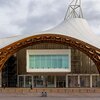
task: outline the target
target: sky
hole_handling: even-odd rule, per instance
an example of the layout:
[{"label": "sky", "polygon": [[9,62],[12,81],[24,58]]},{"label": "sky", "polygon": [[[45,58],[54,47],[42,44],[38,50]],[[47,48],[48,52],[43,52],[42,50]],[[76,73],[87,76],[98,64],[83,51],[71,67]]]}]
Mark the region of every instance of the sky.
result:
[{"label": "sky", "polygon": [[[46,30],[52,28],[60,23],[64,20],[65,14],[67,10],[69,3],[73,0],[0,0],[0,38],[4,37],[13,36],[21,34],[26,34],[38,32]],[[98,34],[100,37],[100,0],[82,0],[82,5],[83,15],[84,17],[88,22],[95,34]]]}]

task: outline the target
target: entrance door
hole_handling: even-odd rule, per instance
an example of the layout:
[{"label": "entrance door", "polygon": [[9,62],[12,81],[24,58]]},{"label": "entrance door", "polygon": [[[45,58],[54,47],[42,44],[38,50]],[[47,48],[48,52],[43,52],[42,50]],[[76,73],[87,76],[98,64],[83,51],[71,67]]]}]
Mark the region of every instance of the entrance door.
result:
[{"label": "entrance door", "polygon": [[58,81],[57,84],[57,88],[64,88],[65,86],[65,81]]},{"label": "entrance door", "polygon": [[19,78],[18,82],[19,81],[18,83],[20,88],[21,87],[25,87],[24,84],[24,76],[19,76],[18,80]]},{"label": "entrance door", "polygon": [[57,78],[56,82],[57,88],[64,88],[65,86],[65,76],[57,76]]},{"label": "entrance door", "polygon": [[34,79],[33,83],[34,81],[34,87],[42,88],[46,87],[44,88],[49,87],[54,87],[54,76],[48,76],[44,75],[46,76],[34,76],[33,81]]},{"label": "entrance door", "polygon": [[44,77],[42,76],[34,76],[34,87],[41,88],[42,88],[46,85],[44,84],[45,82]]}]

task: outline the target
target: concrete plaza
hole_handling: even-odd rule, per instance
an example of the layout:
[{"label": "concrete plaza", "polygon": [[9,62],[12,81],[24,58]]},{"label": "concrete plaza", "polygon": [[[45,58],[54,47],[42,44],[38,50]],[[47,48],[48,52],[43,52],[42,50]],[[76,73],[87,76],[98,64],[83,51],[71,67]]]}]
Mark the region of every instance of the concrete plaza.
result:
[{"label": "concrete plaza", "polygon": [[14,94],[0,94],[0,100],[100,100],[100,94],[98,93],[90,93],[86,94],[88,93],[73,94],[61,94],[57,93],[59,94],[55,93],[57,94],[52,93],[54,94],[48,94],[48,96],[46,97],[41,97],[41,93],[31,94],[26,93],[28,94],[16,94],[12,93]]}]

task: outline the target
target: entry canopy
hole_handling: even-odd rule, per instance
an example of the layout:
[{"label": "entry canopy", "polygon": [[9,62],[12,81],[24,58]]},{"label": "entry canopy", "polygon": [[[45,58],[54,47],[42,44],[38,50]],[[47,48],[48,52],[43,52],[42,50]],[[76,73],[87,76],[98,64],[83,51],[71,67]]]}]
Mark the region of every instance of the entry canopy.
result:
[{"label": "entry canopy", "polygon": [[[100,49],[100,36],[97,35],[93,33],[92,29],[90,27],[87,22],[83,17],[80,7],[81,7],[80,4],[77,4],[78,0],[76,0],[75,5],[72,4],[73,2],[69,5],[67,13],[63,22],[60,23],[60,24],[53,28],[49,30],[44,31],[36,33],[26,34],[14,36],[5,38],[1,38],[0,41],[0,49],[13,43],[28,37],[40,34],[61,34],[67,36],[69,36],[76,39],[80,40],[93,46],[99,49]],[[73,7],[72,11],[69,11],[71,6],[71,8]],[[81,11],[76,10],[79,8],[80,10]],[[78,13],[76,12],[78,11]]]}]

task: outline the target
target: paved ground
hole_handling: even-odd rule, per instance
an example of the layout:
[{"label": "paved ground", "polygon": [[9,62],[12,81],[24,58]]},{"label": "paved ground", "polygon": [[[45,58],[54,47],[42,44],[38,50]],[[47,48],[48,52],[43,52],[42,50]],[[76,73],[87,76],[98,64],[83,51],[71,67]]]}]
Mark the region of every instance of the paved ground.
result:
[{"label": "paved ground", "polygon": [[0,97],[0,100],[100,100],[100,98],[95,98],[97,97],[93,98],[87,97],[89,98],[81,97],[82,98],[74,97],[45,97],[47,98],[39,97]]},{"label": "paved ground", "polygon": [[97,94],[90,93],[92,94],[87,94],[81,93],[83,94],[48,94],[48,96],[46,97],[41,97],[41,94],[40,93],[36,94],[30,94],[26,93],[28,94],[0,94],[0,100],[100,100],[100,94],[95,93]]}]

